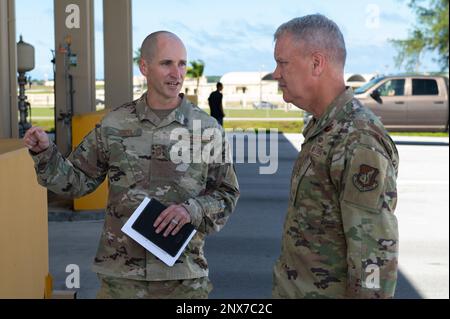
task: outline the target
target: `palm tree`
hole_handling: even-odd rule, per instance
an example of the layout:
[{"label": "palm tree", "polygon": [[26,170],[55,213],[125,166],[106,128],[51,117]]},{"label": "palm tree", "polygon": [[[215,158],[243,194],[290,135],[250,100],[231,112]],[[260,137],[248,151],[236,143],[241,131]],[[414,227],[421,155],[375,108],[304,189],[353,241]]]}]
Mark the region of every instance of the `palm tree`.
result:
[{"label": "palm tree", "polygon": [[200,79],[203,75],[205,64],[202,60],[192,60],[194,61],[190,61],[191,66],[187,68],[187,76],[192,78],[197,79],[197,88],[195,93],[198,95],[199,83]]},{"label": "palm tree", "polygon": [[[138,48],[138,49],[134,51],[133,63],[139,66],[139,64],[141,57],[141,48]],[[143,92],[145,88],[144,87],[144,81],[140,82],[140,86],[139,88],[140,92]],[[133,85],[134,87],[134,84]]]},{"label": "palm tree", "polygon": [[139,64],[139,63],[141,56],[141,50],[140,48],[134,51],[133,63],[137,64],[138,66]]}]

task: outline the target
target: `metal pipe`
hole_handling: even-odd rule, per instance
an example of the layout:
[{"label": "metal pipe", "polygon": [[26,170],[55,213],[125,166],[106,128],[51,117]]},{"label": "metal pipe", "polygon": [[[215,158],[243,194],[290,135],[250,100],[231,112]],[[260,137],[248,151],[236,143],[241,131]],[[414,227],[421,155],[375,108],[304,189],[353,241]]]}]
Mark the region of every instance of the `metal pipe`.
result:
[{"label": "metal pipe", "polygon": [[25,72],[19,72],[18,82],[19,86],[19,94],[18,98],[19,98],[18,104],[20,120],[19,123],[19,135],[21,139],[25,134],[28,129],[31,128],[31,124],[27,121],[28,115],[28,109],[27,107],[29,103],[25,100],[27,100],[27,96],[25,94],[25,86],[27,83],[27,79],[25,75]]}]

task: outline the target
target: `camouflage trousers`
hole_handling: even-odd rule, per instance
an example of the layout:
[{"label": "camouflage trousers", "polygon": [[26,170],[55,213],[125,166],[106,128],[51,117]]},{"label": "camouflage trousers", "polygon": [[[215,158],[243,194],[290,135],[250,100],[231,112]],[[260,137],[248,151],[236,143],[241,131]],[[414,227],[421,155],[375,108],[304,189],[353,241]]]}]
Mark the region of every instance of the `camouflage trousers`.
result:
[{"label": "camouflage trousers", "polygon": [[101,286],[97,294],[97,299],[207,299],[212,289],[212,285],[208,277],[203,277],[191,279],[163,281],[143,281],[114,277],[98,274]]}]

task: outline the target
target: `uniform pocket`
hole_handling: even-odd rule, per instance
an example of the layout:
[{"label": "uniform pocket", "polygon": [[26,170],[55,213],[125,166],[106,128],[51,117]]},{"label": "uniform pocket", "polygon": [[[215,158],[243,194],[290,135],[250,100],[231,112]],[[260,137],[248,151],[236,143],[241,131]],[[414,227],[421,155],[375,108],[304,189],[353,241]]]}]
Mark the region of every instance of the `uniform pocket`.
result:
[{"label": "uniform pocket", "polygon": [[140,148],[140,141],[138,138],[142,136],[142,129],[128,130],[119,130],[110,128],[108,133],[109,143],[109,180],[111,185],[125,187],[133,187],[138,182],[142,180],[145,176],[139,160],[139,156],[136,150]]},{"label": "uniform pocket", "polygon": [[343,197],[343,200],[360,207],[365,208],[375,213],[381,213],[382,197],[385,191],[385,187],[386,173],[388,164],[388,160],[380,153],[370,149],[361,147],[355,150],[351,160],[347,175]]},{"label": "uniform pocket", "polygon": [[294,172],[291,187],[291,202],[294,203],[294,206],[298,206],[301,196],[299,188],[302,181],[307,172],[310,168],[312,164],[311,159],[308,157],[303,165],[299,168],[299,172],[297,173]]},{"label": "uniform pocket", "polygon": [[[161,187],[173,187],[178,190],[178,194],[185,194],[180,197],[186,198],[186,199],[199,194],[206,184],[207,164],[203,162],[197,163],[188,162],[174,163],[170,157],[170,145],[155,144],[152,145],[151,168],[151,172],[152,184]],[[192,155],[192,149],[190,151]]]},{"label": "uniform pocket", "polygon": [[177,166],[183,164],[176,164],[171,160],[170,155],[170,150],[168,145],[162,144],[153,144],[151,147],[151,161],[150,159],[151,178],[152,182],[173,182],[177,180],[182,173],[178,170],[177,171]]}]

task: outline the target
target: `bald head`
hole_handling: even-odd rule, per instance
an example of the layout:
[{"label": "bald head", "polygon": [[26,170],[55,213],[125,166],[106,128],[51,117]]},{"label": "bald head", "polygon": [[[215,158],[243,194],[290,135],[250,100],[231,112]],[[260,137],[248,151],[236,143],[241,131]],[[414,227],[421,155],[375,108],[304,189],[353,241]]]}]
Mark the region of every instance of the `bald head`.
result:
[{"label": "bald head", "polygon": [[173,33],[172,33],[168,31],[158,31],[150,34],[145,38],[141,46],[141,59],[143,59],[150,62],[155,55],[157,48],[158,39],[164,38],[168,38],[179,41],[182,45],[183,44],[180,38]]}]

